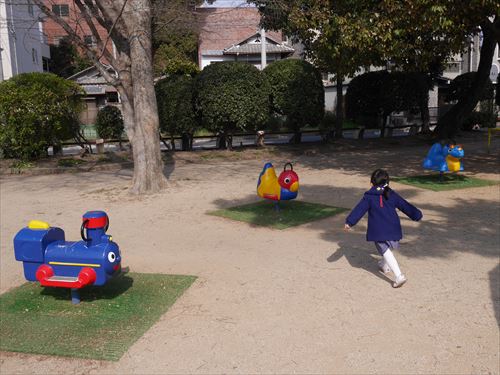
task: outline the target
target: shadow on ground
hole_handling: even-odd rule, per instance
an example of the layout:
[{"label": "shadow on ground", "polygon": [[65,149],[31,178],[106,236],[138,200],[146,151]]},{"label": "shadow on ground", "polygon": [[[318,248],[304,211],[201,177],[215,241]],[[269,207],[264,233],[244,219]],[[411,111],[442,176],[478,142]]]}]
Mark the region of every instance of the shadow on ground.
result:
[{"label": "shadow on ground", "polygon": [[[440,197],[446,196],[446,192],[435,192],[435,200],[417,205],[424,215],[423,220],[415,226],[400,212],[405,240],[399,252],[410,258],[442,258],[451,257],[456,253],[473,253],[490,259],[498,264],[500,236],[498,217],[498,205],[490,200],[481,199],[480,195],[472,196],[473,189],[468,189],[463,198],[458,198],[444,205],[440,204]],[[342,229],[344,220],[348,213],[343,213],[338,216],[308,223],[307,228],[312,231],[318,231],[324,240],[336,244],[339,248],[326,260],[333,263],[344,256],[352,267],[363,269],[389,282],[388,278],[379,273],[375,259],[377,254],[375,247],[366,243],[365,236],[366,216],[358,225],[354,232],[344,233]],[[318,185],[305,185],[301,186],[299,199],[309,202],[320,203],[351,209],[363,195],[365,189]],[[491,293],[496,316],[500,324],[499,279],[499,265],[490,274]],[[257,196],[248,195],[238,200],[219,199],[213,202],[220,208],[226,208],[258,201]],[[419,189],[404,189],[403,197],[411,202],[423,191]],[[412,246],[404,246],[405,241],[410,241]],[[289,228],[290,233],[295,229]]]},{"label": "shadow on ground", "polygon": [[500,264],[497,264],[497,266],[489,272],[490,286],[491,292],[491,296],[495,311],[495,315],[497,320],[498,325],[500,326]]},{"label": "shadow on ground", "polygon": [[176,163],[175,156],[173,152],[164,152],[166,153],[162,153],[162,158],[164,162],[164,167],[163,172],[166,178],[169,179],[174,171],[175,169]]},{"label": "shadow on ground", "polygon": [[[374,148],[370,149],[357,149],[347,152],[335,152],[335,147],[331,145],[332,149],[328,152],[324,152],[312,150],[296,157],[297,161],[301,164],[307,167],[320,170],[335,168],[341,169],[345,173],[354,175],[360,174],[369,176],[374,169],[381,168],[386,169],[391,176],[403,177],[428,173],[432,173],[422,168],[423,161],[430,147],[429,145],[424,144],[406,148],[407,154],[402,158],[400,152],[401,148],[396,146],[390,146],[379,149]],[[465,150],[466,153],[463,162],[465,173],[475,174],[478,173],[497,173],[500,167],[498,150],[489,154],[481,144],[471,144],[469,148]]]},{"label": "shadow on ground", "polygon": [[[338,240],[338,249],[326,259],[327,261],[332,263],[337,261],[344,257],[345,257],[351,267],[362,269],[385,281],[390,284],[393,284],[390,278],[383,274],[378,269],[377,259],[375,256],[376,252],[371,250],[369,246],[366,246],[366,242],[364,237],[357,234],[349,234],[343,235],[337,235]],[[360,237],[353,239],[353,236]],[[357,245],[363,243],[363,246]],[[347,239],[347,235],[351,237]]]},{"label": "shadow on ground", "polygon": [[[132,277],[126,275],[122,275],[113,280],[101,287],[88,287],[80,289],[80,294],[82,302],[89,302],[97,300],[112,300],[125,292],[132,287],[134,280]],[[40,294],[50,296],[58,300],[71,300],[71,292],[69,288],[46,287],[41,290]]]}]

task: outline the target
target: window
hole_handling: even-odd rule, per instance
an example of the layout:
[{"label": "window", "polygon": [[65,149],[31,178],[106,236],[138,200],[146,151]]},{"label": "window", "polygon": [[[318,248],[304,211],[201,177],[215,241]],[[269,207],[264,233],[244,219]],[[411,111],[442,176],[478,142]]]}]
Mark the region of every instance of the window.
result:
[{"label": "window", "polygon": [[119,103],[119,99],[118,94],[117,92],[106,92],[106,103]]},{"label": "window", "polygon": [[445,72],[450,73],[460,73],[462,69],[462,62],[460,61],[448,61],[447,63],[446,61]]},{"label": "window", "polygon": [[69,5],[65,4],[62,4],[58,5],[54,5],[52,6],[52,10],[56,15],[61,17],[65,17],[69,16]]},{"label": "window", "polygon": [[85,35],[84,38],[84,43],[88,46],[94,46],[95,44],[95,39],[93,35]]},{"label": "window", "polygon": [[34,15],[34,11],[33,4],[30,3],[32,2],[28,0],[27,4],[28,8],[28,11],[29,15],[33,17]]},{"label": "window", "polygon": [[54,36],[52,39],[52,45],[57,46],[61,43],[60,42],[67,36]]},{"label": "window", "polygon": [[38,54],[37,49],[36,51],[33,47],[32,49],[32,60],[35,65],[38,65]]}]

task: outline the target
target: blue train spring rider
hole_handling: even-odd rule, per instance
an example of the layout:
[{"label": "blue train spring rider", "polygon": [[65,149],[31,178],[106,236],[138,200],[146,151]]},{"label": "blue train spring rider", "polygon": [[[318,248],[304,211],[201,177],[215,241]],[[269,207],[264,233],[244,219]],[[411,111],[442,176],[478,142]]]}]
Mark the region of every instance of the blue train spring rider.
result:
[{"label": "blue train spring rider", "polygon": [[102,286],[121,272],[121,257],[119,247],[106,232],[109,226],[109,219],[106,213],[102,211],[89,211],[83,215],[81,229],[81,241],[65,241],[65,235],[62,229],[55,227],[50,227],[48,223],[36,220],[30,221],[27,227],[20,230],[14,238],[14,250],[16,260],[23,262],[24,274],[27,281],[39,281],[41,286],[71,288],[72,303],[76,304],[80,302],[79,290],[87,285]]}]

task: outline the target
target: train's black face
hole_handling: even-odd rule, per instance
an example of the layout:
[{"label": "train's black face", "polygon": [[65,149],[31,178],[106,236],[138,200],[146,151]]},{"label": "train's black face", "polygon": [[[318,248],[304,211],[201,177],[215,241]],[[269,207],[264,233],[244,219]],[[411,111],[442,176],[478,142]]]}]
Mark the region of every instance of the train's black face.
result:
[{"label": "train's black face", "polygon": [[106,273],[110,274],[110,275],[120,270],[121,266],[121,257],[120,252],[118,247],[116,246],[117,247],[112,247],[106,252],[104,262],[104,266]]}]

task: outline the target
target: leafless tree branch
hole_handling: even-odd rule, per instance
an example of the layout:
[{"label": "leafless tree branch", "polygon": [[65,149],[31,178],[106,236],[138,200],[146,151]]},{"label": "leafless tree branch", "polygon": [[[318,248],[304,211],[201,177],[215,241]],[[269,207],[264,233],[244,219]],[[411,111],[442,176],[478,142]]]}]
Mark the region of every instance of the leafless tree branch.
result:
[{"label": "leafless tree branch", "polygon": [[103,64],[99,59],[97,54],[95,50],[87,45],[77,33],[75,29],[70,26],[66,21],[57,15],[50,9],[46,6],[42,0],[33,0],[34,3],[51,19],[64,29],[71,41],[73,42],[85,51],[89,59],[91,59],[96,67],[107,81],[112,85],[118,85],[119,81],[108,71],[108,67]]}]

